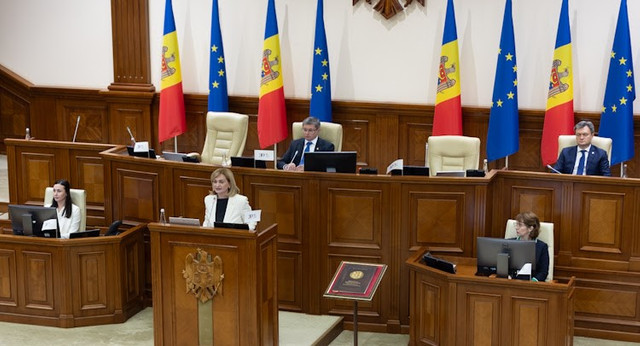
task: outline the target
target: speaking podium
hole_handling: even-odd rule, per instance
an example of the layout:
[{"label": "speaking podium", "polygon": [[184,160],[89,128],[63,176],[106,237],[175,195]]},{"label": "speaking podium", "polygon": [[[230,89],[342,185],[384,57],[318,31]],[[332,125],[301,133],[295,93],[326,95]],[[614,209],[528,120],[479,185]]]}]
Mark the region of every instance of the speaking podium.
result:
[{"label": "speaking podium", "polygon": [[476,276],[476,258],[449,257],[445,258],[457,265],[455,275],[426,265],[420,260],[428,248],[422,247],[406,261],[410,271],[410,345],[573,345],[573,331],[575,278],[571,278],[567,283],[543,282],[535,282]]},{"label": "speaking podium", "polygon": [[278,345],[278,317],[276,261],[277,257],[277,224],[261,228],[255,232],[234,229],[201,227],[170,224],[150,223],[148,227],[151,235],[151,254],[153,289],[154,337],[155,345]]}]

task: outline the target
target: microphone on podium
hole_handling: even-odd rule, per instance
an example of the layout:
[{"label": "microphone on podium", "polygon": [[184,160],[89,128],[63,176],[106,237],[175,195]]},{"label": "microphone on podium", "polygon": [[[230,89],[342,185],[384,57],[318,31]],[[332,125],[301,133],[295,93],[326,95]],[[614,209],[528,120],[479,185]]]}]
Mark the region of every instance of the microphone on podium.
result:
[{"label": "microphone on podium", "polygon": [[546,167],[548,168],[555,173],[561,174],[563,173],[559,171],[554,168],[549,164]]}]

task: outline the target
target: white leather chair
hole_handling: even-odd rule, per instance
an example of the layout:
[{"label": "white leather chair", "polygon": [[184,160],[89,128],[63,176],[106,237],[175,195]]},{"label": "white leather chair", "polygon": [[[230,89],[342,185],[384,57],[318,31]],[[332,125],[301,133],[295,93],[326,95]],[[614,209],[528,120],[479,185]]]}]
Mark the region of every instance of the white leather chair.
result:
[{"label": "white leather chair", "polygon": [[244,114],[233,113],[229,112],[208,112],[206,120],[207,128],[207,132],[201,156],[202,162],[207,163],[220,165],[224,156],[226,156],[229,161],[231,156],[242,156],[246,142],[248,129],[248,116]]},{"label": "white leather chair", "polygon": [[[538,239],[544,242],[548,245],[549,261],[549,268],[548,275],[545,281],[549,282],[553,280],[554,264],[554,224],[546,222],[540,222],[540,229]],[[505,239],[513,238],[517,237],[515,226],[517,221],[512,219],[508,219],[506,225],[505,235]]]},{"label": "white leather chair", "polygon": [[428,139],[428,165],[430,168],[430,176],[435,176],[438,171],[465,171],[468,169],[478,169],[479,165],[480,145],[480,139],[475,137],[459,136],[430,136]]},{"label": "white leather chair", "polygon": [[[321,122],[321,124],[318,136],[325,140],[329,141],[334,145],[335,151],[341,151],[342,147],[343,132],[342,125],[340,124],[328,122]],[[303,133],[302,122],[294,122],[292,125],[292,136],[293,140],[298,139],[303,137]]]},{"label": "white leather chair", "polygon": [[[84,231],[86,228],[86,220],[87,216],[86,201],[86,191],[83,189],[75,189],[71,188],[70,191],[72,202],[74,204],[80,209],[81,215],[81,221],[79,231]],[[45,206],[51,205],[53,198],[53,188],[48,186],[45,190],[44,203]]]},{"label": "white leather chair", "polygon": [[[609,165],[611,162],[612,138],[594,136],[592,140],[592,144],[606,151],[609,159]],[[560,135],[558,138],[558,158],[563,148],[575,146],[577,145],[577,143],[575,135]]]}]

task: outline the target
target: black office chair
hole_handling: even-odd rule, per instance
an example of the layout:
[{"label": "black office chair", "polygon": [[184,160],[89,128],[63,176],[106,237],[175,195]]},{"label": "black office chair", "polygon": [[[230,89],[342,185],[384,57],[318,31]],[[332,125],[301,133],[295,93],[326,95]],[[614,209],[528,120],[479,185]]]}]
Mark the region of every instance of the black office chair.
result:
[{"label": "black office chair", "polygon": [[122,221],[120,220],[116,220],[118,221],[114,221],[109,227],[108,230],[105,234],[105,236],[114,236],[120,234],[119,227],[122,223]]}]

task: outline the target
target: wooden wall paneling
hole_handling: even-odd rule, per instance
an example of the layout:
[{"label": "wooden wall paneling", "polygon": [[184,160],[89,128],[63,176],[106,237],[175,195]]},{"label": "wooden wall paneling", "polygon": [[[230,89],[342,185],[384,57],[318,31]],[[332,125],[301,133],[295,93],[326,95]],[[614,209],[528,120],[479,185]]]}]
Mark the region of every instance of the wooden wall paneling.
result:
[{"label": "wooden wall paneling", "polygon": [[197,171],[182,169],[175,169],[173,177],[172,187],[175,187],[174,192],[174,203],[172,213],[166,216],[180,216],[200,219],[200,223],[204,222],[205,209],[204,206],[204,199],[210,192],[212,188],[210,181],[211,172],[205,171]]},{"label": "wooden wall paneling", "polygon": [[83,188],[86,192],[87,226],[108,226],[104,213],[105,198],[104,189],[105,182],[103,161],[100,157],[96,157],[95,151],[71,150],[70,157],[76,158],[69,161],[70,169],[70,174],[68,178],[72,182],[74,182],[73,188]]},{"label": "wooden wall paneling", "polygon": [[[398,311],[394,311],[395,316],[389,316],[390,311],[382,308],[384,302],[397,301],[398,297],[391,297],[390,286],[399,276],[398,268],[391,263],[393,243],[397,230],[392,229],[389,217],[384,213],[382,207],[389,197],[390,188],[387,184],[374,187],[363,178],[355,182],[350,178],[341,179],[336,176],[336,180],[324,180],[320,182],[320,203],[317,233],[318,237],[320,265],[319,272],[324,273],[319,284],[320,295],[324,292],[341,261],[350,261],[370,263],[385,263],[390,264],[372,302],[359,302],[359,324],[370,325],[373,330],[387,331],[387,324],[381,325],[378,321],[399,320]],[[323,312],[344,315],[346,325],[352,324],[353,301],[323,298]]]},{"label": "wooden wall paneling", "polygon": [[[57,98],[63,97],[64,93],[60,93],[56,96],[54,90],[45,90],[41,88],[32,88],[31,98],[32,98],[29,117],[26,126],[30,128],[30,134],[32,138],[47,140],[58,140],[58,134],[62,131],[61,124],[58,124],[57,107]],[[18,131],[23,135],[16,137],[24,139],[25,130]]]},{"label": "wooden wall paneling", "polygon": [[586,257],[590,262],[596,259],[602,259],[602,265],[607,265],[601,269],[628,270],[628,261],[631,256],[633,234],[633,211],[631,205],[634,197],[633,193],[628,193],[624,186],[608,186],[599,188],[597,184],[581,183],[575,182],[573,190],[573,199],[574,203],[571,215],[572,220],[575,225],[572,236],[577,240],[573,242],[573,257],[574,262]]},{"label": "wooden wall paneling", "polygon": [[79,142],[108,143],[108,119],[107,108],[103,100],[92,101],[90,100],[60,99],[57,102],[57,111],[58,133],[55,139],[65,141],[72,141],[77,122],[78,117],[80,117],[76,141]]},{"label": "wooden wall paneling", "polygon": [[456,327],[460,330],[465,330],[465,333],[457,333],[458,335],[463,334],[465,340],[460,344],[467,345],[494,345],[501,344],[501,329],[508,329],[501,317],[503,310],[503,297],[498,294],[489,294],[485,292],[475,292],[469,287],[464,285],[458,289],[458,301],[463,302],[457,306],[456,314],[467,317],[458,320],[463,324]]},{"label": "wooden wall paneling", "polygon": [[111,12],[114,82],[109,86],[109,90],[144,91],[152,91],[156,88],[151,84],[149,42],[149,17],[148,0],[136,0],[132,1],[118,0],[111,0]]},{"label": "wooden wall paneling", "polygon": [[[30,126],[30,117],[32,98],[30,94],[30,88],[34,85],[12,72],[0,64],[0,138],[24,138],[25,134],[25,129]],[[0,142],[0,151],[5,152],[6,150],[4,143]]]},{"label": "wooden wall paneling", "polygon": [[108,290],[107,286],[116,283],[114,267],[107,265],[107,258],[114,258],[115,254],[100,246],[93,248],[88,248],[76,251],[71,251],[69,264],[71,276],[73,296],[71,304],[74,315],[88,314],[95,315],[113,314],[114,303],[113,291]]},{"label": "wooden wall paneling", "polygon": [[39,153],[26,151],[18,153],[19,157],[18,161],[19,167],[19,171],[23,173],[22,184],[19,184],[19,196],[23,198],[17,201],[18,204],[36,204],[41,205],[44,198],[44,192],[46,187],[52,186],[59,176],[68,176],[68,170],[62,168],[64,160],[68,160],[68,155],[56,155],[58,152],[54,150],[48,150]]},{"label": "wooden wall paneling", "polygon": [[[21,254],[22,268],[23,272],[20,274],[24,280],[24,305],[26,309],[37,309],[42,311],[44,316],[49,314],[55,310],[59,310],[62,303],[54,295],[54,287],[57,281],[63,279],[57,279],[53,272],[54,264],[54,254],[50,253],[35,251],[23,250]],[[64,274],[65,270],[60,271]]]},{"label": "wooden wall paneling", "polygon": [[311,263],[318,262],[309,249],[318,247],[317,243],[309,239],[311,233],[317,233],[315,225],[317,222],[315,214],[305,215],[302,210],[317,210],[308,208],[312,199],[318,195],[309,189],[311,188],[305,180],[295,178],[295,173],[283,172],[280,177],[264,177],[243,176],[244,193],[248,196],[253,208],[262,210],[260,224],[278,224],[278,281],[279,307],[294,311],[318,311],[317,284],[311,281],[312,273],[304,271]]},{"label": "wooden wall paneling", "polygon": [[398,136],[399,142],[399,153],[398,157],[403,158],[405,165],[414,165],[425,166],[425,145],[432,130],[432,124],[425,123],[427,119],[413,118],[406,117],[400,119],[401,123],[400,126],[399,133],[405,133],[407,136]]},{"label": "wooden wall paneling", "polygon": [[136,141],[149,141],[152,148],[157,140],[153,127],[152,106],[155,95],[153,92],[132,92],[105,91],[101,92],[108,108],[108,120],[104,125],[103,137],[100,140],[104,143],[111,143],[131,145],[130,135],[126,128],[130,129]]},{"label": "wooden wall paneling", "polygon": [[[168,206],[161,205],[160,192],[160,186],[167,187],[171,185],[162,185],[160,178],[162,168],[156,168],[149,166],[145,166],[143,170],[133,165],[128,165],[114,164],[113,171],[116,174],[112,176],[113,204],[116,208],[113,211],[113,220],[124,220],[125,223],[142,223],[158,219],[159,211],[160,207],[168,208]],[[167,210],[166,212],[170,213],[173,211]],[[163,192],[167,190],[163,188]]]},{"label": "wooden wall paneling", "polygon": [[0,288],[0,305],[3,306],[17,307],[19,303],[17,294],[18,288],[18,280],[16,270],[16,251],[9,249],[0,249],[0,281],[4,283]]}]

